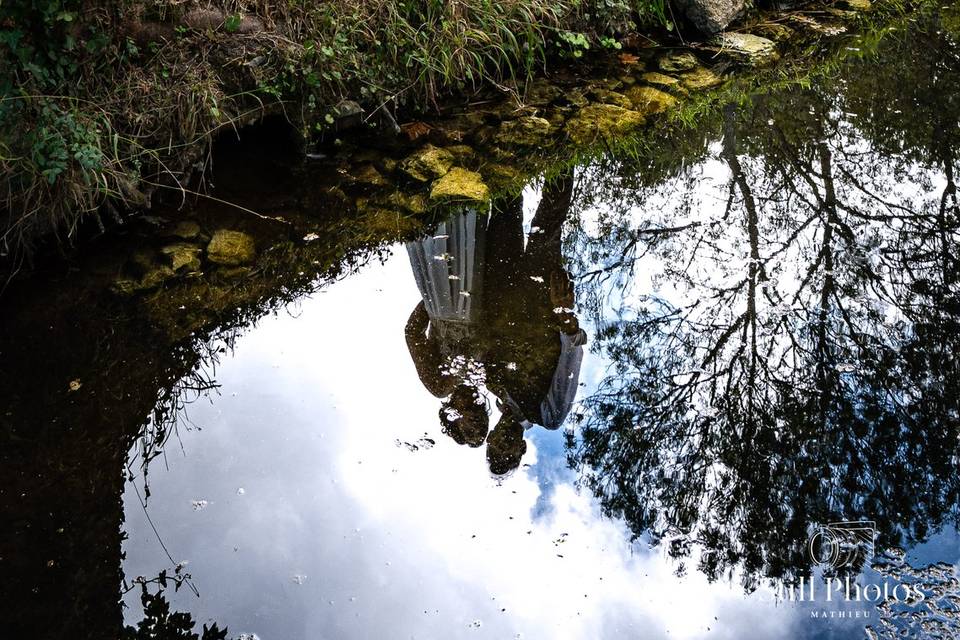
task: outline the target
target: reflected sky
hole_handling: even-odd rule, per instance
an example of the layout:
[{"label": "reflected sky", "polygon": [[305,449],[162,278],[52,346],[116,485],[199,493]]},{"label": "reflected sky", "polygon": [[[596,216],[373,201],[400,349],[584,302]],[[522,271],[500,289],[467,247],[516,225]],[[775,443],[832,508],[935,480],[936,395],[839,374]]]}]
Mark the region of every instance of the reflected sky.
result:
[{"label": "reflected sky", "polygon": [[[481,451],[459,446],[439,432],[438,403],[420,384],[402,337],[407,314],[420,298],[401,246],[384,265],[372,266],[251,329],[217,368],[220,394],[190,404],[181,419],[178,437],[151,466],[148,513],[175,561],[185,561],[201,597],[184,588],[171,599],[175,608],[192,611],[197,622],[216,621],[231,631],[271,638],[745,638],[843,637],[848,623],[810,621],[807,610],[779,603],[763,589],[747,597],[736,581],[710,583],[696,570],[677,578],[675,563],[641,541],[633,544],[623,523],[602,517],[588,492],[578,492],[563,457],[562,432],[530,429],[524,465],[505,480],[491,477]],[[124,544],[126,577],[152,576],[170,565],[129,482],[124,498],[127,540]],[[601,376],[605,364],[591,353],[583,364],[582,382],[588,387]],[[128,596],[128,620],[139,619],[134,593]]]}]

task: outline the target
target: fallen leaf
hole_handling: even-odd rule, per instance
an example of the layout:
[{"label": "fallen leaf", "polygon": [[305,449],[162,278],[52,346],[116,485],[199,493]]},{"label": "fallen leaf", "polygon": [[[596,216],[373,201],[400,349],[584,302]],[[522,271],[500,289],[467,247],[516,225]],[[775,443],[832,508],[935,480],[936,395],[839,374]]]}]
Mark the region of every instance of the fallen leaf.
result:
[{"label": "fallen leaf", "polygon": [[427,134],[431,131],[431,127],[425,123],[418,121],[402,124],[401,129],[410,141],[414,141]]}]

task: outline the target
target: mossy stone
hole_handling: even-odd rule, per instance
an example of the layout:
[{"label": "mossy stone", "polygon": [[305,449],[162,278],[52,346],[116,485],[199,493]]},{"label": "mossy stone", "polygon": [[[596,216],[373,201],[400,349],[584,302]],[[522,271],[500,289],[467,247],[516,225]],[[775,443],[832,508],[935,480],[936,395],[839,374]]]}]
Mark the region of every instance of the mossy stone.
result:
[{"label": "mossy stone", "polygon": [[700,67],[682,75],[681,80],[683,86],[692,91],[702,91],[719,85],[723,83],[723,78],[712,70],[704,67]]},{"label": "mossy stone", "polygon": [[635,111],[645,116],[660,113],[676,105],[677,99],[670,95],[664,92],[649,86],[638,86],[630,89],[625,93],[631,102]]},{"label": "mossy stone", "polygon": [[427,144],[411,154],[400,163],[400,168],[403,173],[415,180],[421,182],[427,182],[445,175],[454,162],[454,158],[450,151]]},{"label": "mossy stone", "polygon": [[255,242],[251,236],[242,232],[224,229],[220,229],[215,231],[207,247],[207,256],[210,261],[220,265],[237,266],[252,262],[256,258]]},{"label": "mossy stone", "polygon": [[719,34],[712,43],[719,48],[720,52],[728,56],[739,63],[754,67],[761,67],[776,61],[780,57],[774,42],[768,39],[752,34],[731,32]]},{"label": "mossy stone", "polygon": [[480,174],[460,167],[452,167],[446,174],[434,182],[431,189],[430,197],[431,201],[446,200],[488,201],[490,197],[489,189]]},{"label": "mossy stone", "polygon": [[679,79],[675,77],[656,72],[648,72],[641,75],[641,80],[646,83],[660,89],[683,95],[687,94],[686,88],[681,85]]},{"label": "mossy stone", "polygon": [[555,85],[544,79],[537,79],[530,83],[523,95],[523,100],[525,104],[535,106],[545,106],[551,103],[563,95],[563,91]]},{"label": "mossy stone", "polygon": [[661,70],[668,73],[672,73],[691,70],[698,66],[699,62],[695,55],[689,51],[674,51],[664,55],[658,60],[658,65]]},{"label": "mossy stone", "polygon": [[596,88],[589,91],[587,95],[594,101],[599,103],[618,106],[627,109],[632,108],[632,103],[624,94],[608,89],[600,88]]},{"label": "mossy stone", "polygon": [[575,117],[568,121],[566,125],[566,130],[571,139],[578,144],[589,144],[600,138],[608,139],[627,134],[645,124],[645,119],[642,114],[635,111],[614,105],[602,104],[594,104],[582,108]]},{"label": "mossy stone", "polygon": [[179,271],[183,270],[188,272],[199,271],[201,267],[200,256],[202,249],[196,245],[184,242],[179,242],[162,247],[161,252],[169,261],[169,266],[175,271]]},{"label": "mossy stone", "polygon": [[550,137],[552,126],[548,120],[537,116],[526,116],[517,119],[503,122],[494,140],[499,144],[509,146],[542,147],[552,144]]}]

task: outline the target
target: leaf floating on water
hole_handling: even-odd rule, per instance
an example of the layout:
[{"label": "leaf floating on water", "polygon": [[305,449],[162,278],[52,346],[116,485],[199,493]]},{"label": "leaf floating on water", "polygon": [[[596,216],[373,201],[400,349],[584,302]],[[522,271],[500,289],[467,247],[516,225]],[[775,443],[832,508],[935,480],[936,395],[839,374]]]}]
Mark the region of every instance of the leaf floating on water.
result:
[{"label": "leaf floating on water", "polygon": [[300,585],[304,584],[307,578],[306,574],[294,574],[291,579],[296,584]]},{"label": "leaf floating on water", "polygon": [[530,279],[534,281],[539,283],[543,283],[544,282],[544,278],[540,276],[530,276]]},{"label": "leaf floating on water", "polygon": [[69,382],[68,387],[69,392],[76,392],[81,388],[82,384],[79,379],[75,379]]},{"label": "leaf floating on water", "polygon": [[207,507],[210,503],[206,500],[193,500],[191,503],[194,510],[197,511],[201,510]]}]

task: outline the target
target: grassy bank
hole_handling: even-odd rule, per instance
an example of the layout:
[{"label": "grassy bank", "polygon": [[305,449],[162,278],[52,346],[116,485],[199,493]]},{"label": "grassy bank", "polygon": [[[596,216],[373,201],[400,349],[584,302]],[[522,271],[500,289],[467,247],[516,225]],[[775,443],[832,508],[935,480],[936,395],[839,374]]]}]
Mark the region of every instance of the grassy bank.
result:
[{"label": "grassy bank", "polygon": [[119,218],[130,208],[149,206],[151,194],[158,189],[179,189],[206,160],[207,143],[218,131],[254,120],[265,112],[283,112],[307,134],[323,128],[354,107],[345,98],[362,103],[366,117],[391,121],[398,109],[431,107],[448,94],[467,92],[484,85],[531,76],[551,59],[581,57],[587,50],[621,47],[620,38],[640,26],[667,23],[663,0],[336,0],[328,3],[299,0],[217,0],[210,2],[159,0],[20,0],[0,7],[0,253],[25,256],[36,239],[53,234],[67,242],[86,218],[103,226],[105,216]]}]

